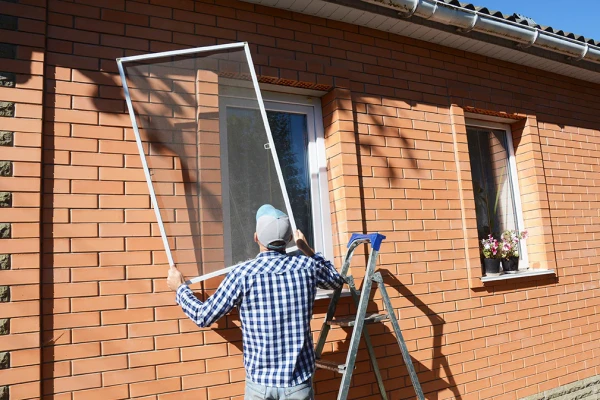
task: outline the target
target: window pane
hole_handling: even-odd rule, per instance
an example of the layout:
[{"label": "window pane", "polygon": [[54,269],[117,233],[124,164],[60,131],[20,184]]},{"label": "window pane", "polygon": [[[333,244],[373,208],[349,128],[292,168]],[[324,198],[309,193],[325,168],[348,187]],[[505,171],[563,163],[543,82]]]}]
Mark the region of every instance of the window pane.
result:
[{"label": "window pane", "polygon": [[[258,250],[257,246],[246,233],[255,229],[255,214],[257,209],[266,202],[281,210],[285,210],[273,161],[265,141],[260,140],[262,121],[258,110],[233,107],[227,107],[227,155],[228,185],[229,213],[233,216],[230,237],[232,261],[246,260],[255,256]],[[306,115],[268,111],[268,118],[297,227],[304,232],[310,245],[313,246],[312,215],[310,197],[310,182],[307,151]]]},{"label": "window pane", "polygon": [[476,211],[478,233],[479,239],[486,237],[490,233],[498,239],[503,231],[517,229],[517,219],[515,211],[513,187],[511,181],[506,135],[506,131],[468,128],[467,134]]},{"label": "window pane", "polygon": [[303,114],[296,114],[281,112],[268,111],[267,114],[281,168],[297,227],[305,234],[310,246],[314,248],[314,241],[309,168],[308,161],[308,149],[307,116]]}]

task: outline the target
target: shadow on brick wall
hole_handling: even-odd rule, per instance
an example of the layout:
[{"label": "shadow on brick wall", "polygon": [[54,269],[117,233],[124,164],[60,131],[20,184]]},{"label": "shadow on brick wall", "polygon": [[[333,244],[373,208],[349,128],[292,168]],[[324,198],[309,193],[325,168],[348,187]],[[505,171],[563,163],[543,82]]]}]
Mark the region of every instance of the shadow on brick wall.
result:
[{"label": "shadow on brick wall", "polygon": [[[447,359],[443,352],[444,320],[413,293],[388,270],[379,268],[391,298],[404,297],[430,321],[432,343],[424,350],[431,351],[430,367],[411,356],[412,360],[425,396],[429,400],[446,399],[451,392],[455,399],[462,399],[458,385],[454,378]],[[378,364],[384,380],[384,384],[388,397],[392,399],[414,398],[415,393],[394,332],[388,324],[369,324],[368,328],[378,360]],[[362,339],[360,345],[350,391],[350,398],[373,399],[380,399],[379,391],[365,345]],[[316,375],[317,396],[324,400],[337,398],[337,388],[341,381],[341,376],[332,372],[319,370]],[[347,338],[334,343],[335,353],[324,353],[323,358],[344,362],[346,357],[352,333],[352,328],[342,328]],[[375,299],[376,289],[370,293],[370,301],[367,309],[369,313],[381,312],[381,299]],[[345,312],[339,310],[340,306],[356,309],[348,299],[339,305],[337,315],[341,315]],[[326,384],[319,385],[319,381],[326,381]],[[412,347],[409,339],[408,348]],[[406,330],[403,334],[406,341]],[[336,334],[332,331],[331,337]]]},{"label": "shadow on brick wall", "polygon": [[[429,400],[435,400],[439,399],[438,392],[450,390],[454,395],[456,399],[460,400],[461,396],[451,370],[447,359],[442,350],[445,343],[443,339],[445,320],[434,311],[405,285],[390,271],[385,269],[380,271],[383,277],[385,285],[390,288],[391,296],[395,290],[399,296],[407,299],[428,318],[431,324],[432,334],[433,341],[431,345],[432,357],[432,367],[430,368],[413,358],[413,363],[419,376],[424,392]],[[409,378],[405,378],[407,384],[411,384]],[[446,380],[441,376],[446,376]]]},{"label": "shadow on brick wall", "polygon": [[[84,294],[72,292],[88,282],[73,282],[70,272],[77,267],[100,267],[100,251],[92,248],[84,253],[76,253],[71,247],[71,239],[78,236],[78,232],[57,234],[55,227],[59,225],[65,227],[72,223],[71,209],[101,209],[99,199],[103,189],[89,192],[96,195],[95,206],[78,204],[78,194],[73,194],[70,182],[72,178],[61,176],[57,178],[57,167],[71,166],[71,151],[90,151],[76,148],[66,150],[65,144],[57,143],[67,137],[72,138],[72,125],[78,117],[59,115],[63,111],[77,112],[57,91],[57,81],[71,82],[73,77],[64,77],[66,69],[71,74],[78,73],[78,83],[86,82],[96,84],[100,94],[89,96],[90,104],[98,114],[125,115],[126,107],[115,62],[114,69],[93,71],[81,66],[77,57],[65,56],[59,60],[51,60],[45,66],[43,130],[42,237],[42,327],[42,390],[45,400],[59,398],[82,378],[72,374],[70,365],[72,360],[98,357],[104,354],[102,347],[102,338],[77,341],[73,337],[73,331],[103,327],[101,305],[91,309],[98,312],[98,322],[90,322],[84,310],[73,310],[70,301],[78,296],[87,296],[98,305],[103,301],[99,288],[100,281],[95,281],[96,288]],[[241,352],[242,348],[239,320],[235,314],[219,321],[217,332]],[[199,211],[194,203],[196,194],[190,190],[190,185],[185,185],[185,197],[188,209]],[[202,261],[201,246],[194,245],[194,262],[200,267]],[[199,224],[190,224],[194,241],[200,240],[201,234]],[[185,168],[181,170],[183,182],[193,182],[190,171]],[[106,138],[90,134],[79,137],[85,140],[94,139],[98,148],[98,141]],[[124,141],[134,141],[131,129],[124,128]],[[17,83],[25,84],[30,78],[25,73],[17,75]],[[154,142],[158,152],[171,149],[160,148],[160,144],[155,137],[149,135],[148,140]],[[18,56],[29,61],[33,55],[29,52]],[[174,89],[179,96],[186,91]],[[135,354],[135,351],[124,351],[123,354]],[[100,223],[105,221],[98,219],[90,222]],[[150,123],[149,128],[159,129]],[[32,50],[24,47],[23,52]],[[116,309],[126,311],[126,307]],[[201,275],[199,268],[196,275]],[[122,194],[126,194],[124,187]]]}]

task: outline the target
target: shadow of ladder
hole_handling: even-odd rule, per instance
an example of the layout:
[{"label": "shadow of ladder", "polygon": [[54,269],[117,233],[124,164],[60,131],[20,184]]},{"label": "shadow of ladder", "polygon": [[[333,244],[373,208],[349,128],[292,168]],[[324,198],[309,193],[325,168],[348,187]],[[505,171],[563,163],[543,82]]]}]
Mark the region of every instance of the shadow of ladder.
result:
[{"label": "shadow of ladder", "polygon": [[[396,337],[399,346],[418,400],[425,399],[409,353],[401,332],[400,327],[380,273],[375,271],[375,266],[381,243],[386,237],[378,233],[371,234],[352,234],[348,244],[348,250],[342,268],[341,274],[349,288],[357,309],[357,315],[338,318],[333,317],[343,288],[339,288],[334,292],[328,308],[325,320],[321,329],[315,352],[317,368],[327,369],[342,374],[342,378],[337,400],[343,400],[347,399],[358,350],[361,334],[364,339],[379,388],[382,399],[387,400],[387,396],[367,327],[367,325],[387,320],[391,321]],[[344,364],[327,360],[320,358],[331,326],[353,327],[348,353]],[[370,244],[370,253],[366,272],[361,290],[356,289],[352,275],[347,275],[353,254],[357,246],[366,243]],[[384,313],[366,314],[373,281],[381,293],[385,309]]]}]

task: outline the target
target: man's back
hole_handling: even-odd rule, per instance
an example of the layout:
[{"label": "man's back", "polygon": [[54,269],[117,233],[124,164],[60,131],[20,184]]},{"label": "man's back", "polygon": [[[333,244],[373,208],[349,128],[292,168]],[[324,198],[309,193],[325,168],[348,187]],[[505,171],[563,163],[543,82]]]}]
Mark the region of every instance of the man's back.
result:
[{"label": "man's back", "polygon": [[314,355],[310,323],[316,291],[316,269],[313,259],[303,256],[291,257],[274,252],[260,253],[257,258],[240,267],[240,273],[244,278],[245,286],[244,297],[240,306],[240,313],[243,326],[245,365],[252,381],[263,385],[283,387],[294,386],[309,379],[314,371]]},{"label": "man's back", "polygon": [[177,300],[186,314],[200,326],[207,326],[226,313],[235,305],[239,307],[242,324],[244,347],[244,362],[249,381],[266,386],[283,387],[295,386],[310,379],[314,371],[314,352],[310,324],[317,287],[334,290],[342,285],[342,279],[331,263],[318,254],[312,257],[302,256],[290,256],[274,251],[261,252],[255,259],[243,263],[229,273],[215,294],[204,303],[199,303],[186,285],[177,292]]}]

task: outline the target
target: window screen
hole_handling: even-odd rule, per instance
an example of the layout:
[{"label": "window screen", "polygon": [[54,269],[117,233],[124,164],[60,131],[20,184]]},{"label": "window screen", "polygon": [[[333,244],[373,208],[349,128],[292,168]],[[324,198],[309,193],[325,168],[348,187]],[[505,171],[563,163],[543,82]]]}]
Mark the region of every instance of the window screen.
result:
[{"label": "window screen", "polygon": [[[250,71],[250,63],[242,44],[236,48],[182,55],[155,57],[143,60],[122,60],[133,111],[153,187],[174,263],[187,275],[203,275],[254,257],[259,251],[253,240],[256,210],[263,204],[269,203],[294,217],[286,203],[287,197],[280,168],[276,168],[277,156],[259,106],[259,101]],[[220,98],[243,99],[244,109],[230,110],[220,107]],[[158,224],[152,232],[159,236]],[[225,130],[221,121],[226,121]]]}]

